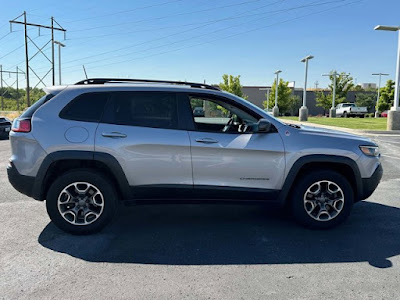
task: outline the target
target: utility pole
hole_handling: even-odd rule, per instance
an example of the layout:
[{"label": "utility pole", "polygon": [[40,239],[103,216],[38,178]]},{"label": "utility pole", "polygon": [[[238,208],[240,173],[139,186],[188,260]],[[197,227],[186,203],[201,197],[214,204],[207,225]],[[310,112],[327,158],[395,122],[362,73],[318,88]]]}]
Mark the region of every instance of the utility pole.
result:
[{"label": "utility pole", "polygon": [[318,90],[319,82],[317,81],[315,81],[315,90]]},{"label": "utility pole", "polygon": [[[17,91],[18,89],[18,74],[24,74],[24,72],[19,72],[18,70],[18,66],[16,72],[3,70],[3,66],[1,64],[0,67],[0,85],[1,93],[0,91],[1,106],[1,110],[4,110],[4,100],[3,95],[4,97],[5,92],[3,92],[3,87],[4,87],[3,83],[4,83],[8,86],[6,87],[12,87],[6,83],[3,79],[3,73],[8,73],[8,75],[15,74],[17,75],[17,81],[16,79],[17,85]],[[17,101],[17,106],[19,106],[18,102],[18,98]]]},{"label": "utility pole", "polygon": [[393,105],[388,113],[387,122],[387,130],[400,130],[400,101],[399,97],[400,89],[399,84],[400,86],[400,26],[389,26],[379,25],[374,28],[374,30],[379,30],[396,32],[398,36],[397,57],[396,67],[395,84],[395,92]]},{"label": "utility pole", "polygon": [[379,76],[378,84],[378,88],[376,104],[375,109],[375,118],[378,118],[379,114],[379,112],[377,108],[377,105],[379,101],[380,95],[381,80],[381,76],[387,76],[390,74],[382,73],[374,73],[371,75],[378,76]]},{"label": "utility pole", "polygon": [[266,109],[268,113],[269,109],[269,101],[270,91],[271,89],[267,87],[265,88],[259,88],[260,92],[261,90],[265,90],[267,91],[266,96],[267,105]]},{"label": "utility pole", "polygon": [[[27,107],[30,107],[30,92],[29,73],[29,57],[28,46],[28,42],[27,23],[26,12],[25,10],[23,14],[24,16],[24,31],[25,51],[25,56],[26,64],[25,62],[26,81],[26,93],[27,103]],[[11,28],[12,24],[10,21],[10,26]]]},{"label": "utility pole", "polygon": [[338,71],[334,71],[329,74],[324,74],[321,76],[329,76],[329,77],[333,76],[333,83],[332,100],[332,106],[330,110],[329,111],[329,117],[331,118],[335,118],[336,116],[335,102],[336,92],[336,85],[337,75],[340,75],[336,72]]},{"label": "utility pole", "polygon": [[308,119],[308,109],[306,105],[307,90],[307,86],[308,68],[308,62],[309,60],[314,58],[314,56],[310,55],[307,56],[300,61],[304,63],[305,63],[305,78],[304,85],[303,98],[303,102],[302,106],[299,110],[299,121],[307,121]]},{"label": "utility pole", "polygon": [[58,41],[53,41],[53,43],[58,45],[58,49],[59,61],[59,68],[58,66],[59,72],[59,85],[61,85],[61,47],[65,47],[66,45]]},{"label": "utility pole", "polygon": [[3,80],[3,73],[8,73],[9,75],[14,74],[16,74],[17,95],[17,106],[19,111],[19,98],[18,100],[19,95],[18,86],[19,88],[18,75],[19,74],[25,74],[24,72],[20,71],[18,67],[17,67],[15,72],[13,71],[4,70],[2,69],[2,65],[0,65],[0,87],[1,91],[0,95],[1,101],[1,110],[4,110],[4,101],[3,97],[5,93],[3,90],[4,85],[2,84],[4,83],[9,87],[11,87],[15,82],[13,84],[9,85]]},{"label": "utility pole", "polygon": [[17,111],[21,110],[20,109],[19,104],[19,84],[18,71],[18,67],[16,67],[16,80],[17,96]]},{"label": "utility pole", "polygon": [[273,108],[273,115],[274,117],[278,117],[279,115],[278,98],[278,94],[279,80],[279,73],[283,72],[281,70],[277,70],[274,74],[276,74],[276,81],[275,98],[275,106]]},{"label": "utility pole", "polygon": [[[40,24],[31,23],[27,22],[27,16],[25,11],[21,15],[14,19],[9,21],[10,23],[10,29],[12,32],[12,24],[20,24],[24,25],[25,54],[25,63],[26,85],[27,104],[29,107],[31,103],[30,98],[30,71],[36,76],[39,81],[34,88],[41,83],[45,86],[44,79],[51,71],[52,73],[52,84],[55,85],[55,79],[54,56],[54,31],[56,30],[64,33],[64,40],[66,31],[52,16],[51,19],[51,26],[44,25]],[[51,30],[51,40],[47,42],[44,46],[40,47],[29,37],[28,32],[28,26],[36,27],[40,30],[42,28]],[[44,76],[40,77],[34,70],[30,65],[30,60],[34,57],[40,53],[51,63],[51,68]],[[52,55],[50,60],[43,51],[44,47],[51,42],[52,44]],[[28,44],[29,40],[37,49],[37,52],[33,56],[29,57],[29,53]],[[23,21],[16,20],[23,16]],[[54,27],[56,23],[58,27]]]}]

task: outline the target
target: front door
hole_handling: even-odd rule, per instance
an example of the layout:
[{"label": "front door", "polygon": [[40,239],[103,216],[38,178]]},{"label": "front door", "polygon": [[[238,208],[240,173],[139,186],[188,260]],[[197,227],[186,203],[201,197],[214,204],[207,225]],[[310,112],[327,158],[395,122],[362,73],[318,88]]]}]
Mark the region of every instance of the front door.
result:
[{"label": "front door", "polygon": [[198,188],[207,187],[211,188],[219,187],[234,188],[231,190],[250,189],[278,190],[282,186],[285,166],[283,142],[278,132],[274,131],[267,133],[257,133],[251,132],[260,117],[242,107],[241,108],[230,100],[224,101],[224,99],[193,94],[189,96],[190,105],[192,110],[194,130],[189,132],[191,147],[194,186]]}]

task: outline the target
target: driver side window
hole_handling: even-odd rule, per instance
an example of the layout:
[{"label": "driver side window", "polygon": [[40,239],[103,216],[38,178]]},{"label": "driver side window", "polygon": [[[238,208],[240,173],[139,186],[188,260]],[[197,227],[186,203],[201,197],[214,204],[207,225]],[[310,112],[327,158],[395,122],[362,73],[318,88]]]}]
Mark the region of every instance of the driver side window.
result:
[{"label": "driver side window", "polygon": [[252,116],[240,109],[230,104],[214,99],[198,96],[190,96],[189,98],[196,130],[200,131],[213,132],[240,133],[251,132],[254,124],[258,122],[256,118]]}]

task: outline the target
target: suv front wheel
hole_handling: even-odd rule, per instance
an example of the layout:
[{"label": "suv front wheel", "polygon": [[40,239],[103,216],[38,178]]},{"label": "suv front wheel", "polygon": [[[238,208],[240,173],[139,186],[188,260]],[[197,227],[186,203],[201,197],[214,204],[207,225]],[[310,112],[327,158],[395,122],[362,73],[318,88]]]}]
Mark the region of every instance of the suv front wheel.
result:
[{"label": "suv front wheel", "polygon": [[67,172],[62,175],[53,182],[48,191],[46,203],[47,211],[51,219],[58,228],[73,234],[88,234],[98,232],[112,220],[117,208],[117,199],[115,190],[108,180],[101,174],[97,173],[96,170],[84,169]]},{"label": "suv front wheel", "polygon": [[350,214],[354,200],[354,192],[348,180],[342,175],[333,171],[315,171],[309,173],[301,178],[293,190],[291,200],[292,211],[295,218],[298,222],[307,227],[317,229],[321,229],[330,228],[338,225],[345,221]]}]

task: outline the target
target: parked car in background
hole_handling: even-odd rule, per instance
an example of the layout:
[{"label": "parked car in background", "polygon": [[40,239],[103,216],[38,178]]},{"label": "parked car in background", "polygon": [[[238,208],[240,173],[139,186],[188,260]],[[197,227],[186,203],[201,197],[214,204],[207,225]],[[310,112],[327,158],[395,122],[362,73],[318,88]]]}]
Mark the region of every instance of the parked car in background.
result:
[{"label": "parked car in background", "polygon": [[383,117],[387,118],[388,114],[388,111],[386,110],[384,111],[379,115],[382,117]]},{"label": "parked car in background", "polygon": [[[7,168],[9,180],[16,190],[38,200],[45,200],[48,213],[55,225],[69,233],[86,234],[99,231],[112,219],[120,202],[147,203],[151,200],[182,202],[187,199],[207,203],[211,200],[235,200],[247,203],[274,201],[289,209],[299,223],[312,228],[328,228],[341,224],[350,214],[353,204],[370,196],[377,186],[382,176],[379,148],[371,139],[346,133],[286,124],[246,100],[208,85],[197,83],[102,78],[84,80],[74,85],[44,89],[48,94],[39,100],[14,121],[10,135],[12,154]],[[196,107],[204,107],[206,117],[195,117],[193,113]]]},{"label": "parked car in background", "polygon": [[8,118],[4,117],[0,117],[0,138],[8,138],[10,130],[11,130],[11,125],[12,123]]},{"label": "parked car in background", "polygon": [[351,117],[355,117],[357,116],[363,118],[368,111],[367,107],[359,107],[354,103],[341,103],[336,106],[336,116],[339,117],[346,117],[344,118]]}]

